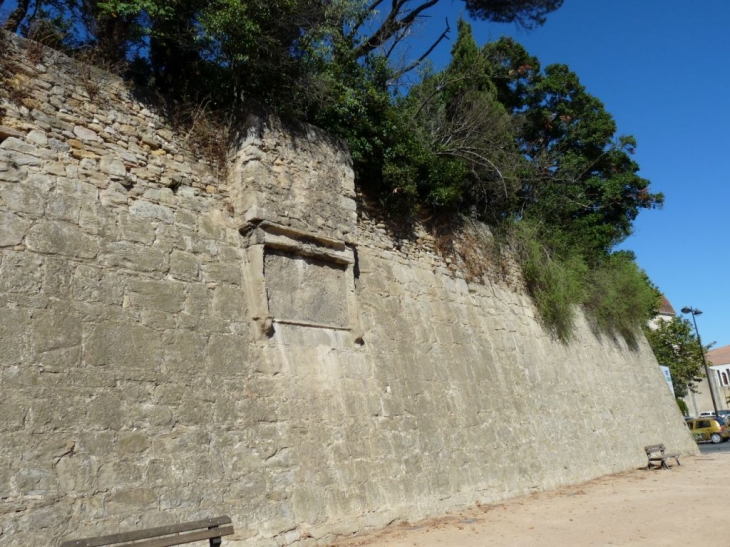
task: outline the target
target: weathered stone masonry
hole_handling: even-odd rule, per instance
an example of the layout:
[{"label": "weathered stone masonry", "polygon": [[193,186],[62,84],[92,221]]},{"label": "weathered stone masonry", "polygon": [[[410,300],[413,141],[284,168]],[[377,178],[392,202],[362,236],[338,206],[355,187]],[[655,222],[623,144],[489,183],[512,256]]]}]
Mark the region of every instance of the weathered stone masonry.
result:
[{"label": "weathered stone masonry", "polygon": [[12,87],[0,123],[0,268],[0,546],[53,545],[64,539],[230,513],[236,530],[232,545],[322,545],[342,534],[383,526],[396,519],[416,519],[480,501],[484,503],[627,469],[644,463],[643,445],[660,441],[687,454],[697,451],[646,343],[634,352],[614,341],[596,338],[583,322],[577,340],[566,347],[549,338],[536,320],[526,296],[497,283],[469,284],[423,242],[399,242],[356,210],[352,170],[343,147],[316,129],[285,130],[273,119],[253,119],[242,130],[225,179],[186,146],[187,140],[132,96],[122,82],[47,51],[38,63],[15,41],[3,53],[3,84]]}]

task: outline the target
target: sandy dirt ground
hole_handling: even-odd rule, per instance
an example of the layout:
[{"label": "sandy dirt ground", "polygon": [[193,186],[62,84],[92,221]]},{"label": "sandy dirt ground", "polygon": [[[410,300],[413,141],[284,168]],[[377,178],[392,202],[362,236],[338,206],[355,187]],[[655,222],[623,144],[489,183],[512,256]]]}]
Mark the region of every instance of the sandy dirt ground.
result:
[{"label": "sandy dirt ground", "polygon": [[335,544],[339,547],[371,546],[386,547],[523,547],[650,546],[654,547],[673,546],[730,547],[730,452],[714,452],[680,459],[682,466],[672,465],[670,470],[636,470],[600,478],[580,485],[518,498],[492,505],[484,505],[425,522],[393,526],[381,532],[351,538]]}]

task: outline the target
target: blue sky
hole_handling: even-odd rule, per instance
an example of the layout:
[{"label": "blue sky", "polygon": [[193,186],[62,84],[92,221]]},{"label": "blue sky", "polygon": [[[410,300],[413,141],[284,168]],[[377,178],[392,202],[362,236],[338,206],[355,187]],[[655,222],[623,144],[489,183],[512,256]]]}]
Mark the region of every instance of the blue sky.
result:
[{"label": "blue sky", "polygon": [[[562,62],[576,72],[589,92],[601,99],[618,124],[620,134],[632,134],[639,141],[635,158],[641,167],[640,175],[652,181],[652,190],[665,193],[665,206],[662,210],[643,211],[635,223],[635,232],[621,247],[635,251],[639,265],[665,294],[677,312],[686,305],[704,311],[697,319],[703,343],[717,342],[716,347],[730,344],[730,251],[727,246],[730,220],[725,214],[730,204],[730,71],[730,0],[706,0],[700,4],[681,0],[565,0],[564,6],[549,16],[546,25],[530,32],[508,25],[472,22],[474,35],[480,44],[503,35],[513,36],[545,65]],[[423,34],[439,32],[447,15],[453,29],[450,42],[440,46],[434,59],[437,67],[448,62],[450,48],[455,38],[455,23],[464,4],[458,1],[443,0]]]},{"label": "blue sky", "polygon": [[[641,175],[652,181],[652,190],[664,192],[667,202],[662,210],[642,212],[635,224],[635,232],[622,247],[635,251],[638,262],[678,311],[687,304],[703,311],[697,323],[704,343],[717,342],[717,347],[730,344],[730,285],[726,278],[730,269],[730,253],[727,248],[728,222],[724,213],[730,202],[730,160],[728,132],[730,128],[730,0],[706,0],[700,4],[683,0],[566,0],[563,7],[549,16],[545,26],[529,32],[510,25],[473,22],[475,39],[481,44],[505,34],[513,36],[545,65],[552,63],[566,63],[577,73],[589,92],[601,99],[616,120],[621,134],[633,134],[639,142],[635,158],[641,166]],[[444,18],[448,16],[455,36],[455,24],[464,4],[458,0],[442,0],[431,13],[430,23],[421,30],[424,40],[442,31]],[[451,42],[443,42],[432,57],[438,68],[448,62]],[[11,0],[2,9],[7,13],[16,3]]]}]

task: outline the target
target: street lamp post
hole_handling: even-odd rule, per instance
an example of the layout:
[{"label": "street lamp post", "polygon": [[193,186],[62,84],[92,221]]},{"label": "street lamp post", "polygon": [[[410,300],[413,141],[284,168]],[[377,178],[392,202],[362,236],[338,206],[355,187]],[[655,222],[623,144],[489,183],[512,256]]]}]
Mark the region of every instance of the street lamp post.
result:
[{"label": "street lamp post", "polygon": [[685,307],[680,310],[684,314],[691,314],[698,340],[699,348],[708,382],[708,386],[710,393],[715,413],[715,416],[719,416],[715,395],[705,355],[696,321],[696,315],[702,314],[701,310],[689,307]]}]

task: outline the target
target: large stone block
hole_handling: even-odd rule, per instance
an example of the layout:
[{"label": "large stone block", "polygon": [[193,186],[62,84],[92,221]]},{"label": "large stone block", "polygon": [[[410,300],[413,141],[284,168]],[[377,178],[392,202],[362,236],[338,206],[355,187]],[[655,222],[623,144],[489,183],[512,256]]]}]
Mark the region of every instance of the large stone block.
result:
[{"label": "large stone block", "polygon": [[71,257],[88,259],[96,257],[100,249],[100,240],[84,233],[76,226],[60,222],[46,222],[40,221],[30,229],[26,238],[27,247],[33,251],[44,254],[58,254]]},{"label": "large stone block", "polygon": [[17,473],[13,480],[17,493],[23,496],[34,497],[48,496],[54,494],[58,491],[59,486],[55,472],[49,466],[44,468],[34,468],[26,466]]},{"label": "large stone block", "polygon": [[31,326],[31,347],[37,354],[53,350],[77,346],[81,344],[82,336],[82,327],[80,317],[72,310],[39,310],[34,312]]},{"label": "large stone block", "polygon": [[72,291],[73,277],[76,266],[76,263],[64,257],[53,257],[49,256],[44,258],[43,292],[49,296],[64,301],[70,299]]},{"label": "large stone block", "polygon": [[210,336],[207,351],[206,367],[209,373],[219,377],[242,375],[248,375],[250,372],[249,353],[249,342],[246,337],[233,335],[219,335],[215,334]]},{"label": "large stone block", "polygon": [[178,332],[165,333],[164,340],[164,358],[165,370],[167,374],[171,374],[180,379],[184,379],[194,375],[200,375],[204,369],[208,344],[208,337],[200,334],[184,332]]},{"label": "large stone block", "polygon": [[151,245],[155,238],[155,229],[147,219],[141,219],[124,212],[118,215],[117,224],[120,235],[120,239],[144,244],[145,245]]},{"label": "large stone block", "polygon": [[2,172],[2,180],[7,180],[11,182],[17,182],[24,179],[28,172],[23,168],[38,168],[42,166],[43,160],[39,157],[18,152],[0,149],[0,162],[6,163],[11,167]]},{"label": "large stone block", "polygon": [[43,214],[46,206],[46,198],[49,188],[44,188],[26,181],[24,184],[0,183],[0,198],[5,204],[11,212],[22,213],[38,216]]},{"label": "large stone block", "polygon": [[112,271],[92,266],[84,265],[80,265],[75,269],[71,282],[71,293],[73,298],[78,301],[89,302],[98,302],[116,305],[122,305],[125,287],[123,282],[124,278]]},{"label": "large stone block", "polygon": [[130,213],[142,218],[161,221],[165,223],[172,224],[174,221],[174,215],[172,210],[168,207],[141,200],[139,201],[135,201],[130,207]]},{"label": "large stone block", "polygon": [[5,293],[9,293],[29,295],[34,295],[40,293],[43,280],[43,268],[44,262],[43,257],[37,255],[29,252],[5,252],[2,256],[2,261],[0,264],[0,294]]},{"label": "large stone block", "polygon": [[158,370],[162,362],[162,337],[158,332],[142,326],[131,324],[112,322],[103,322],[84,326],[84,352],[83,357],[85,365],[100,366],[115,366],[123,375],[125,370],[146,369]]},{"label": "large stone block", "polygon": [[[5,433],[9,432],[20,431],[24,429],[28,413],[29,412],[27,399],[18,391],[12,392],[5,391],[3,397],[0,398],[0,415],[4,417],[0,422],[0,432]],[[0,486],[0,491],[4,488]]]},{"label": "large stone block", "polygon": [[33,145],[25,142],[19,138],[15,137],[10,137],[0,142],[0,149],[12,152],[35,156],[40,156],[40,149]]},{"label": "large stone block", "polygon": [[19,511],[15,520],[9,530],[4,530],[12,536],[13,529],[22,535],[27,535],[27,541],[24,541],[25,544],[34,544],[43,543],[43,538],[54,537],[58,530],[64,526],[70,519],[72,513],[70,505],[67,500],[59,500],[51,506],[32,507],[32,510],[23,512]]},{"label": "large stone block", "polygon": [[33,396],[28,405],[28,412],[25,426],[27,431],[32,434],[48,434],[55,431],[64,430],[71,424],[83,424],[83,417],[86,411],[84,406],[71,390],[61,389],[48,389],[41,386],[33,390]]},{"label": "large stone block", "polygon": [[172,313],[179,312],[184,308],[186,300],[185,285],[182,283],[174,281],[163,281],[141,280],[129,279],[127,287],[131,305],[142,309],[152,309]]},{"label": "large stone block", "polygon": [[157,249],[139,244],[123,241],[119,242],[109,243],[105,245],[101,259],[102,263],[107,267],[146,272],[167,272],[169,269],[169,254]]},{"label": "large stone block", "polygon": [[0,211],[0,247],[7,247],[17,245],[21,243],[31,225],[31,221],[21,217],[8,211]]},{"label": "large stone block", "polygon": [[73,451],[77,448],[74,444],[68,454],[64,457],[59,458],[55,466],[55,470],[60,487],[63,492],[81,494],[94,490],[97,484],[98,471],[98,463],[87,455],[77,454]]},{"label": "large stone block", "polygon": [[78,224],[82,208],[87,207],[97,202],[97,190],[93,185],[64,177],[60,177],[57,179],[55,191],[49,198],[46,210],[46,215],[51,218],[67,221]]},{"label": "large stone block", "polygon": [[214,262],[202,265],[202,277],[204,282],[221,283],[226,283],[240,286],[242,278],[242,262],[239,261],[238,263],[230,264],[219,262]]},{"label": "large stone block", "polygon": [[98,488],[102,490],[109,490],[135,486],[144,482],[145,474],[145,465],[134,458],[127,458],[123,455],[119,455],[117,460],[104,464],[100,468],[98,478]]},{"label": "large stone block", "polygon": [[148,449],[149,445],[147,434],[140,432],[136,432],[127,432],[120,434],[117,445],[119,453],[127,455],[137,456],[143,453]]},{"label": "large stone block", "polygon": [[213,298],[213,314],[219,318],[229,323],[232,322],[243,321],[247,319],[247,305],[243,288],[222,284],[215,287]]},{"label": "large stone block", "polygon": [[153,489],[147,488],[131,488],[117,491],[107,497],[105,502],[108,512],[113,515],[122,515],[130,513],[140,514],[153,509],[158,498]]},{"label": "large stone block", "polygon": [[200,266],[198,260],[194,254],[178,250],[173,250],[170,257],[170,268],[169,272],[174,278],[189,281],[197,281],[199,277]]},{"label": "large stone block", "polygon": [[76,423],[84,423],[89,430],[105,430],[118,431],[125,423],[125,416],[123,413],[123,405],[120,395],[109,393],[101,393],[86,404],[86,418],[82,421],[80,420]]}]

